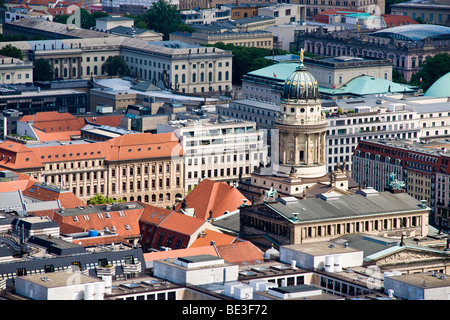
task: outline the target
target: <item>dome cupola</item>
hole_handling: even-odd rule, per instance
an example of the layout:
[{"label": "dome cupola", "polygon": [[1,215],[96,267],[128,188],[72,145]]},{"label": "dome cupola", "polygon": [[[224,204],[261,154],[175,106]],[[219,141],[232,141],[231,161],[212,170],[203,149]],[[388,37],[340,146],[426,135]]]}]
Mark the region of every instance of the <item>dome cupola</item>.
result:
[{"label": "dome cupola", "polygon": [[309,73],[303,63],[303,49],[300,55],[300,64],[292,74],[286,79],[284,83],[282,96],[282,100],[315,100],[320,98],[319,93],[319,89],[317,81],[311,73]]}]

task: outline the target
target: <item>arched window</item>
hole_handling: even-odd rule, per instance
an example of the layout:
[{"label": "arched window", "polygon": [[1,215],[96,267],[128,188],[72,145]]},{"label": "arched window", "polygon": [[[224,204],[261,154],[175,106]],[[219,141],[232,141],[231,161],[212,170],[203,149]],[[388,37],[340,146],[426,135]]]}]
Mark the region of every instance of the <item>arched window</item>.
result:
[{"label": "arched window", "polygon": [[193,73],[192,76],[192,82],[195,83],[196,81],[196,73]]},{"label": "arched window", "polygon": [[209,72],[208,77],[208,81],[211,82],[213,81],[213,76],[212,72]]},{"label": "arched window", "polygon": [[228,81],[229,79],[229,71],[226,71],[225,74],[225,80]]},{"label": "arched window", "polygon": [[222,73],[220,70],[218,73],[218,81],[222,81]]}]

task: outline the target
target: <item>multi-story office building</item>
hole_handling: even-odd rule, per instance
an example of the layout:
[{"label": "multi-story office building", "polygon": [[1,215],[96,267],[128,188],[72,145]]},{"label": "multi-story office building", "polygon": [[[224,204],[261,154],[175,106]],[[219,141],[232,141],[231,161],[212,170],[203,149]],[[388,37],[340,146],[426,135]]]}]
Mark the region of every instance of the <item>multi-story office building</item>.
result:
[{"label": "multi-story office building", "polygon": [[258,8],[258,16],[274,17],[276,25],[281,25],[298,22],[306,20],[306,12],[305,5],[294,4],[286,3],[279,3],[277,4]]},{"label": "multi-story office building", "polygon": [[12,42],[11,45],[21,50],[26,60],[46,59],[50,64],[56,78],[65,79],[87,79],[107,76],[104,66],[106,59],[111,56],[122,56],[133,74],[140,79],[150,81],[155,84],[161,83],[165,88],[178,90],[183,93],[194,93],[227,91],[231,89],[232,55],[230,51],[187,44],[179,41],[173,41],[149,42],[135,38],[116,36],[118,37],[79,39],[24,41]]},{"label": "multi-story office building", "polygon": [[179,115],[177,121],[169,121],[168,125],[158,124],[158,133],[173,132],[178,136],[185,152],[185,191],[191,190],[204,178],[219,181],[225,181],[230,184],[250,177],[250,175],[261,163],[266,164],[268,150],[263,131],[257,131],[255,122],[233,119],[222,116],[197,117],[186,115]]},{"label": "multi-story office building", "polygon": [[209,9],[203,9],[185,10],[180,12],[181,18],[184,24],[192,25],[196,25],[209,24],[213,22],[220,21],[225,21],[230,20],[231,16],[231,10],[225,6],[221,8]]},{"label": "multi-story office building", "polygon": [[88,111],[88,93],[70,89],[58,90],[49,90],[23,91],[14,87],[3,87],[0,89],[3,93],[0,97],[0,110],[16,110],[23,115],[29,115],[34,114],[37,112],[54,111],[67,112],[74,114],[84,113]]},{"label": "multi-story office building", "polygon": [[449,199],[448,192],[448,180],[450,176],[448,170],[449,156],[446,150],[450,145],[448,141],[437,141],[425,143],[415,142],[408,140],[382,139],[384,140],[361,141],[358,146],[353,156],[353,168],[352,177],[363,186],[372,187],[380,191],[387,188],[392,179],[391,174],[395,174],[396,180],[403,181],[405,191],[418,200],[424,201],[432,208],[430,218],[433,223],[448,226]]},{"label": "multi-story office building", "polygon": [[411,17],[412,19],[416,19],[420,18],[423,22],[431,24],[436,24],[441,25],[450,26],[450,3],[445,0],[414,0],[401,3],[396,3],[390,6],[391,13],[397,15],[401,15]]},{"label": "multi-story office building", "polygon": [[[326,152],[328,171],[332,171],[338,164],[345,164],[348,171],[352,171],[352,161],[351,157],[359,141],[383,138],[412,139],[418,141],[422,135],[427,135],[422,131],[431,129],[424,129],[417,111],[410,109],[403,101],[387,100],[377,99],[373,97],[364,99],[348,99],[327,101],[322,104],[322,108],[326,116],[327,123],[326,140]],[[253,100],[236,100],[229,103],[229,106],[218,106],[217,111],[220,115],[229,116],[246,120],[255,121],[258,127],[272,129],[280,111],[280,106],[276,104],[265,103]],[[445,119],[441,119],[445,126]],[[435,130],[440,129],[434,126]]]},{"label": "multi-story office building", "polygon": [[3,56],[0,56],[0,84],[5,84],[28,83],[33,83],[33,66],[31,62],[20,60],[20,59]]},{"label": "multi-story office building", "polygon": [[124,135],[107,141],[91,143],[81,140],[66,142],[53,142],[24,145],[7,140],[0,145],[0,167],[22,173],[28,174],[43,182],[61,187],[67,188],[84,201],[98,194],[118,200],[132,201],[136,200],[154,204],[161,207],[172,206],[176,198],[182,197],[184,193],[184,170],[182,154],[183,150],[176,137],[171,134],[150,134],[145,133]]}]

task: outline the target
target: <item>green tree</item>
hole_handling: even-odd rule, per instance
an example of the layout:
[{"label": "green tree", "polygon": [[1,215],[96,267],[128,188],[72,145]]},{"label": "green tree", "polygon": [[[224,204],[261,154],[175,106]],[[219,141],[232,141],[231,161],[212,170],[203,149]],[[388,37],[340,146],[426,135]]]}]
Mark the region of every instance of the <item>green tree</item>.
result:
[{"label": "green tree", "polygon": [[177,5],[172,5],[168,2],[164,0],[159,0],[153,3],[150,8],[143,16],[143,20],[146,24],[148,29],[156,31],[161,33],[164,35],[163,37],[164,41],[169,39],[169,34],[177,31],[179,27],[182,23],[181,17],[177,9]]},{"label": "green tree", "polygon": [[420,70],[412,76],[410,83],[412,85],[418,86],[425,91],[437,80],[444,75],[450,72],[450,54],[446,53],[439,53],[431,57],[427,57],[423,63]]},{"label": "green tree", "polygon": [[96,22],[94,16],[84,9],[80,9],[81,21],[81,28],[86,29],[90,29],[96,26]]},{"label": "green tree", "polygon": [[404,75],[400,72],[394,69],[392,71],[392,81],[396,83],[406,84],[407,82],[403,76]]},{"label": "green tree", "polygon": [[107,198],[104,196],[97,193],[96,196],[92,197],[88,200],[89,205],[106,204],[116,202],[124,202],[124,200],[120,199],[121,200],[116,200],[112,198]]},{"label": "green tree", "polygon": [[53,22],[59,23],[66,24],[69,17],[69,15],[57,15],[53,18]]},{"label": "green tree", "polygon": [[53,79],[53,74],[50,63],[46,60],[42,58],[41,58],[34,61],[33,78],[34,81],[52,81]]},{"label": "green tree", "polygon": [[7,45],[1,49],[0,50],[0,55],[19,59],[23,59],[22,51],[19,49],[15,47],[14,47],[10,44]]},{"label": "green tree", "polygon": [[108,57],[104,64],[105,72],[110,76],[121,76],[126,75],[129,70],[128,66],[124,60],[121,56],[110,56],[112,57]]},{"label": "green tree", "polygon": [[244,75],[251,71],[266,67],[273,64],[275,62],[270,59],[266,59],[265,57],[274,55],[287,54],[288,52],[284,50],[278,49],[273,50],[261,48],[247,47],[235,46],[231,44],[224,44],[222,41],[210,46],[213,46],[222,49],[231,51],[233,55],[232,78],[232,82],[236,84],[240,83]]}]

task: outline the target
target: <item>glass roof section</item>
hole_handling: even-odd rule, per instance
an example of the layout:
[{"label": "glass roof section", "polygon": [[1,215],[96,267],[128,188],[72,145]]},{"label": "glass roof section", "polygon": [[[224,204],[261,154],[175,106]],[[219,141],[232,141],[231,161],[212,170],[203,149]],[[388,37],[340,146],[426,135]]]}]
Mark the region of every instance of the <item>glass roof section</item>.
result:
[{"label": "glass roof section", "polygon": [[374,32],[372,35],[393,38],[400,40],[409,41],[418,41],[423,40],[427,38],[450,38],[450,27],[437,25],[419,24],[414,25],[408,25],[389,28]]}]

